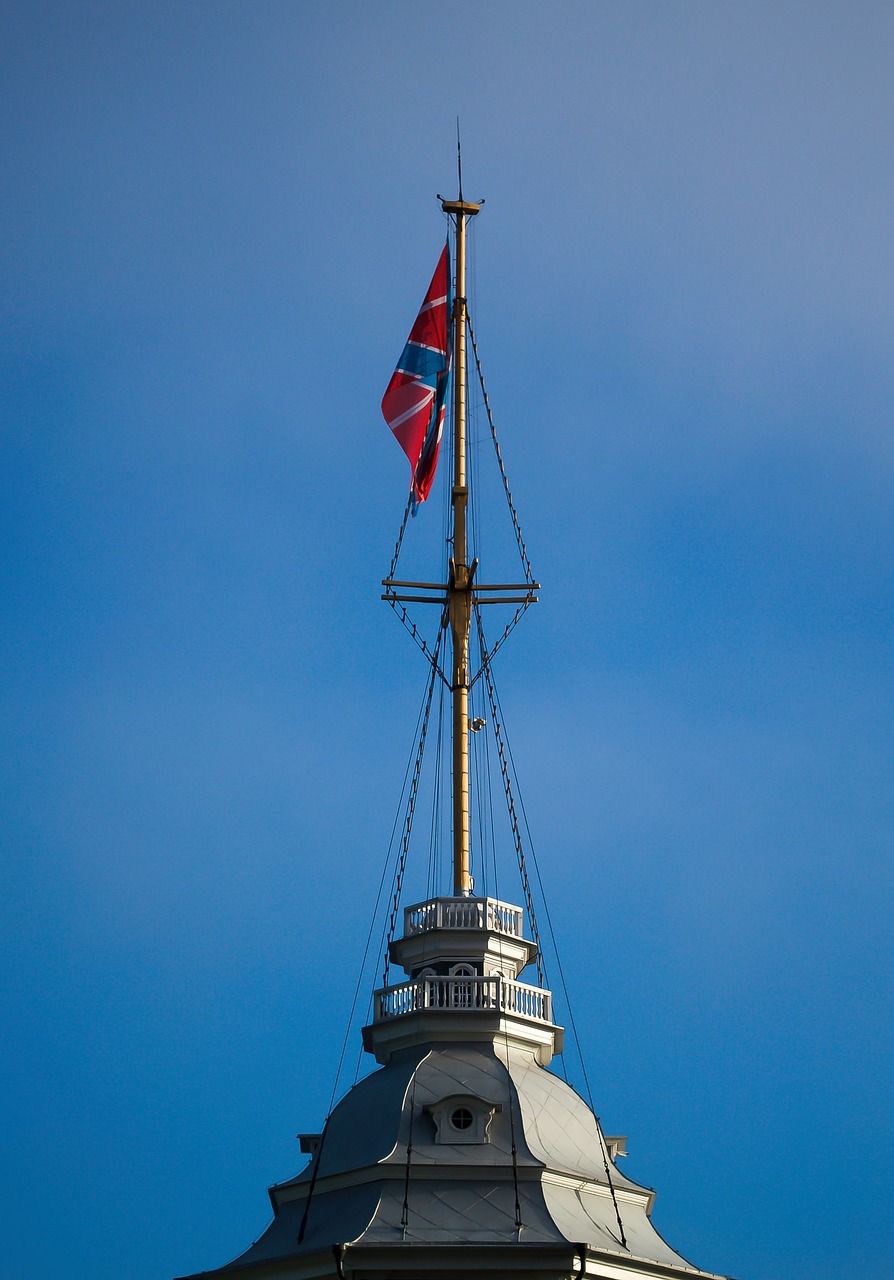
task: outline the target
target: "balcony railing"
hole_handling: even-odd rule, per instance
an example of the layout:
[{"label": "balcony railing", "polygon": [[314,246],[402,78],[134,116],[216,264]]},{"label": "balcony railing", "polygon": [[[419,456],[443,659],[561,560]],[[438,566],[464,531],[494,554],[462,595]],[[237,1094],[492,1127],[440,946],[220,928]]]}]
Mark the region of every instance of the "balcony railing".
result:
[{"label": "balcony railing", "polygon": [[424,1010],[504,1012],[552,1024],[550,991],[498,976],[447,976],[433,975],[378,990],[375,994],[374,1021],[378,1023]]},{"label": "balcony railing", "polygon": [[522,909],[494,899],[460,897],[456,898],[438,898],[405,908],[404,915],[404,936],[410,936],[437,929],[489,930],[521,938],[523,934],[523,914]]}]

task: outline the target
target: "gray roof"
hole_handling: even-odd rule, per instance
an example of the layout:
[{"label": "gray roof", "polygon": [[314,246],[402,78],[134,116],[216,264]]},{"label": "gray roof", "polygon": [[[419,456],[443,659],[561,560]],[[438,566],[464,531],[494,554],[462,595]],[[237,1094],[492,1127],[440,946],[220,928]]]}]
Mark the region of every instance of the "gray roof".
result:
[{"label": "gray roof", "polygon": [[[430,1044],[402,1053],[351,1089],[330,1115],[308,1207],[313,1161],[296,1177],[271,1188],[275,1220],[256,1243],[221,1272],[346,1246],[346,1258],[352,1247],[395,1245],[582,1245],[630,1260],[637,1258],[666,1269],[694,1271],[654,1230],[649,1218],[652,1196],[609,1163],[611,1190],[606,1173],[603,1143],[592,1111],[564,1081],[537,1064],[533,1053],[514,1047],[479,1042],[466,1044]],[[440,1142],[432,1113],[441,1099],[472,1099],[491,1117],[486,1142]],[[614,1204],[618,1203],[628,1247],[621,1246]],[[304,1221],[302,1243],[296,1241]]]}]

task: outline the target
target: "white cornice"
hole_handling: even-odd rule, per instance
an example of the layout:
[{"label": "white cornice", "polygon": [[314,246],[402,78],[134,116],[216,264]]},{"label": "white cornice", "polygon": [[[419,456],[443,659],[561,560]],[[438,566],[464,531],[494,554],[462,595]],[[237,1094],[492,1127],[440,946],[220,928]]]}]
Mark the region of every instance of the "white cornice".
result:
[{"label": "white cornice", "polygon": [[[585,1193],[610,1198],[613,1192],[606,1183],[547,1168],[540,1163],[519,1164],[514,1170],[510,1163],[478,1164],[441,1164],[436,1162],[414,1163],[412,1167],[413,1182],[432,1181],[462,1181],[471,1183],[481,1181],[511,1181],[544,1183],[579,1193]],[[383,1162],[336,1174],[318,1176],[314,1189],[315,1196],[380,1181],[404,1180],[406,1176],[406,1159],[389,1156]],[[298,1181],[284,1182],[271,1187],[268,1192],[276,1205],[305,1200],[311,1184],[309,1178]],[[653,1191],[614,1184],[613,1188],[616,1199],[650,1211],[654,1198]]]}]

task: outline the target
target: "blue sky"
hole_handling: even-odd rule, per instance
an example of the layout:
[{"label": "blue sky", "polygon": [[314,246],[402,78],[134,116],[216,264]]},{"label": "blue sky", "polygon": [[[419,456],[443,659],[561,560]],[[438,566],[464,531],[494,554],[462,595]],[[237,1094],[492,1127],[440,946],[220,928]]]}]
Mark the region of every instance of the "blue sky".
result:
[{"label": "blue sky", "polygon": [[[656,1189],[655,1225],[697,1265],[752,1280],[840,1280],[890,1269],[891,1104],[892,558],[894,547],[893,12],[888,4],[534,4],[94,3],[2,5],[2,626],[3,1057],[3,1278],[155,1279],[220,1265],[266,1225],[266,1187],[302,1166],[294,1133],[318,1128],[328,1105],[425,673],[416,651],[377,598],[406,496],[406,464],[379,417],[379,401],[433,268],[444,230],[434,193],[453,193],[455,116],[463,117],[465,193],[487,199],[474,230],[469,289],[490,392],[542,599],[504,652],[496,673],[596,1106],[609,1132],[631,1135],[625,1172]],[[440,517],[426,509],[411,532],[422,546]]]}]

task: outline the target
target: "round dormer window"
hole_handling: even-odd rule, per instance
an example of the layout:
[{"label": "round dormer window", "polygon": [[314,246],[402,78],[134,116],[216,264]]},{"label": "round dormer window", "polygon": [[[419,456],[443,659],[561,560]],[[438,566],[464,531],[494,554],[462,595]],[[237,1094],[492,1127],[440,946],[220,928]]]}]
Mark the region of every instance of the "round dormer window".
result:
[{"label": "round dormer window", "polygon": [[473,1117],[472,1112],[467,1108],[461,1107],[454,1110],[450,1116],[450,1122],[454,1129],[461,1131],[466,1131],[473,1125]]},{"label": "round dormer window", "polygon": [[435,1141],[440,1144],[453,1145],[483,1144],[490,1142],[489,1129],[494,1115],[502,1109],[502,1103],[487,1101],[469,1094],[454,1094],[426,1106],[425,1111],[433,1118],[435,1129]]}]

